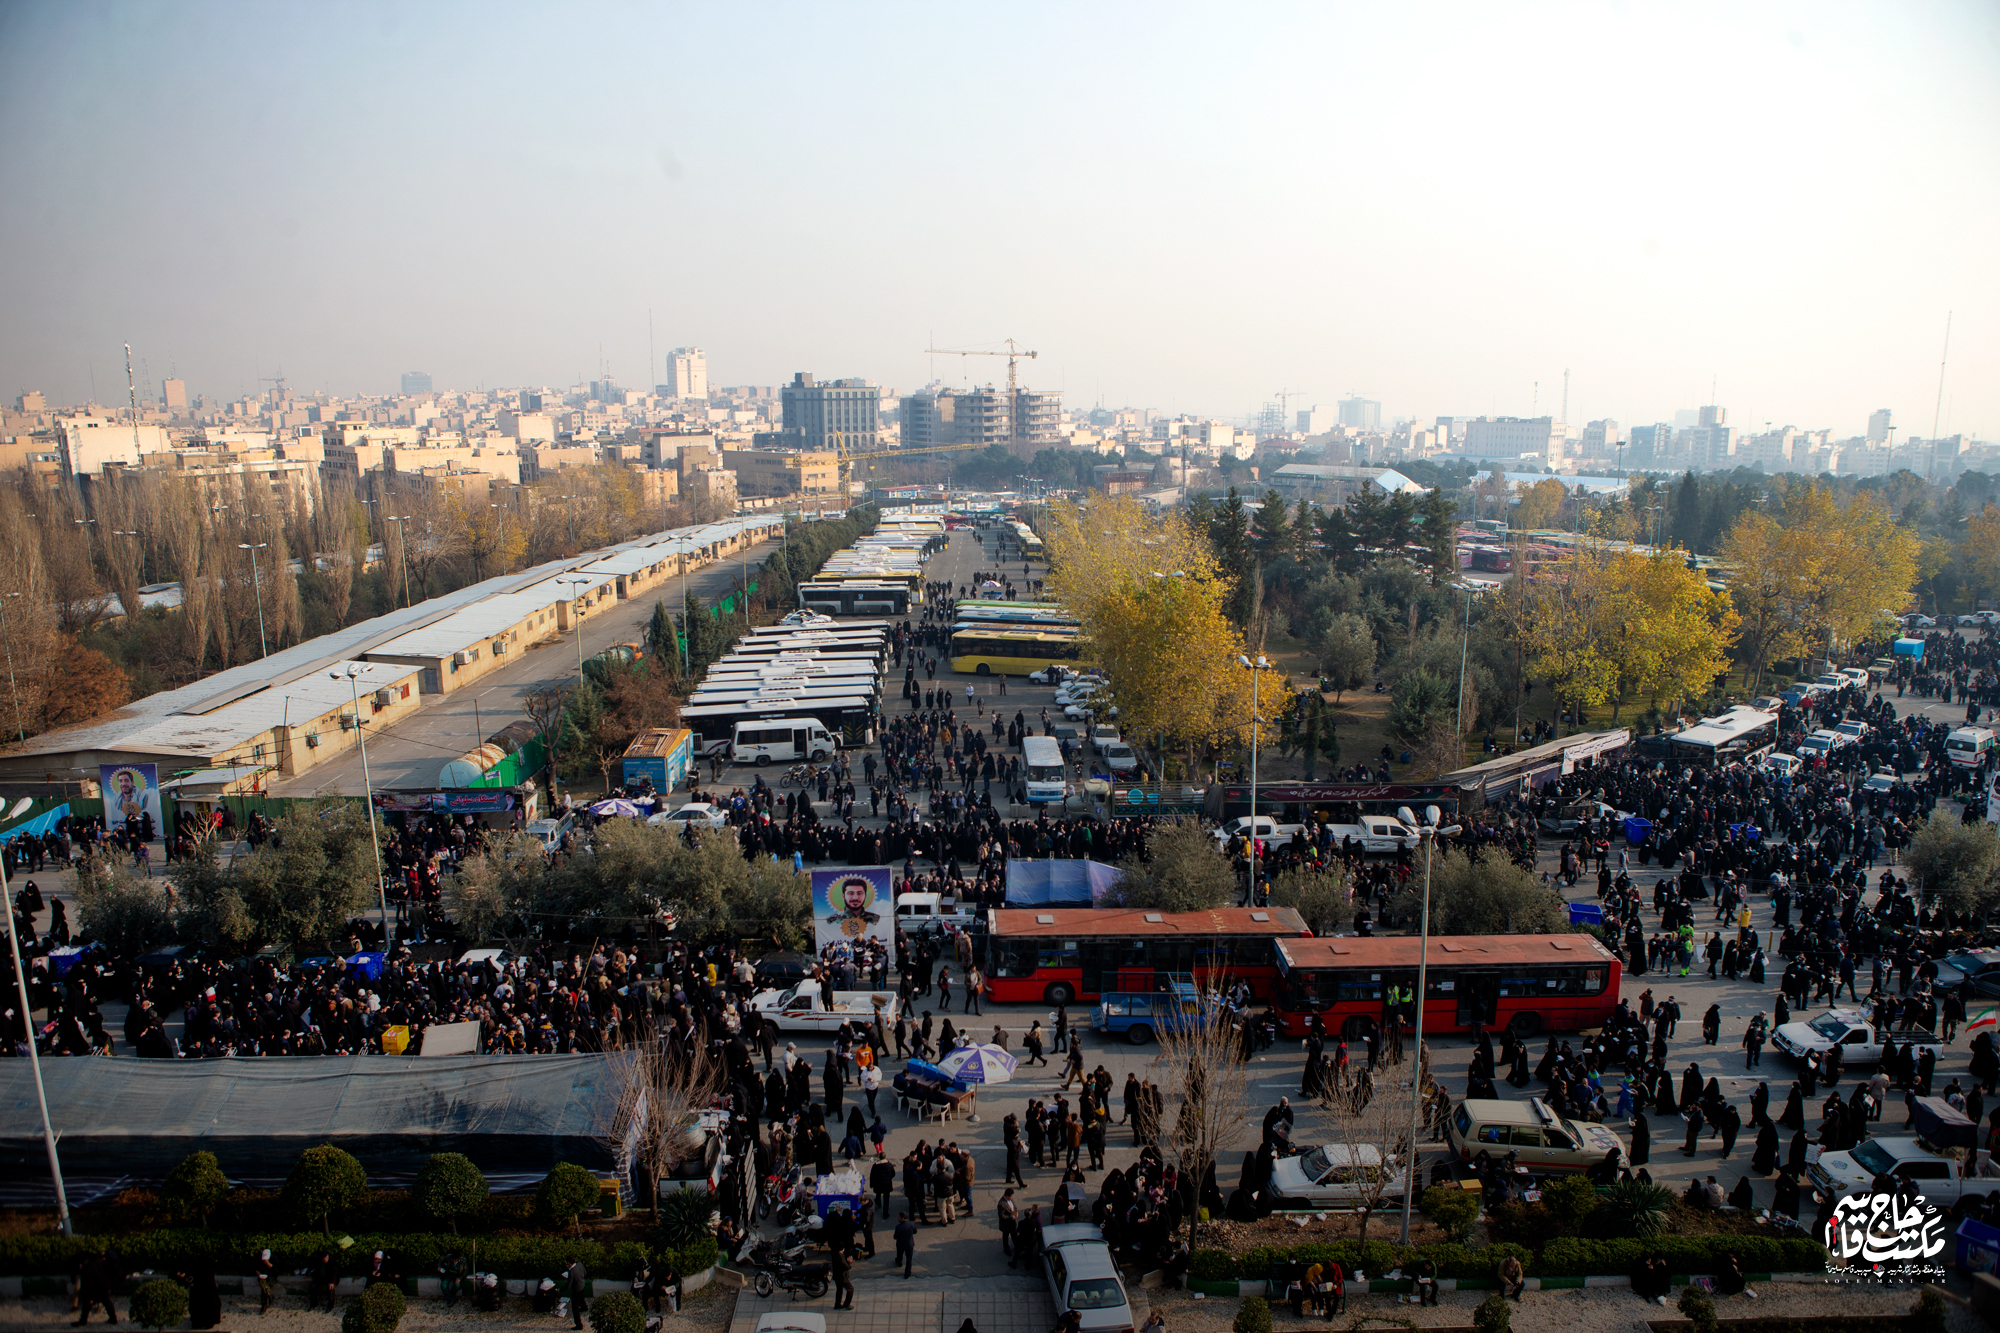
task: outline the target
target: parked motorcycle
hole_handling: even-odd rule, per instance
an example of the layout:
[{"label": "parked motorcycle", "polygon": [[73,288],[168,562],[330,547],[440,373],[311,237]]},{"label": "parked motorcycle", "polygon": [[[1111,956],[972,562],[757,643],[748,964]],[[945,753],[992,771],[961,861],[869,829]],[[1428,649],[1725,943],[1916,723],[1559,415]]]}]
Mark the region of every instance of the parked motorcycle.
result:
[{"label": "parked motorcycle", "polygon": [[752,1285],[759,1296],[768,1297],[781,1285],[789,1295],[802,1295],[807,1299],[816,1299],[826,1294],[830,1285],[830,1266],[826,1264],[807,1264],[794,1263],[771,1268],[759,1268]]}]

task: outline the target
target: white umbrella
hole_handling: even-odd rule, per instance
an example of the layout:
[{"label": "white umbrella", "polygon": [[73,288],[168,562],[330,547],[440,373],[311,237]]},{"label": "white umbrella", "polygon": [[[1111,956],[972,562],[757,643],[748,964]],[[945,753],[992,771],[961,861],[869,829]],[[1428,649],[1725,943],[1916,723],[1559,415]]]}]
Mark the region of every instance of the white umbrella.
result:
[{"label": "white umbrella", "polygon": [[639,807],[635,802],[622,798],[613,798],[599,802],[591,807],[592,813],[601,816],[616,816],[637,817],[641,812]]},{"label": "white umbrella", "polygon": [[1010,1081],[1017,1067],[1017,1060],[1005,1050],[990,1043],[976,1043],[956,1048],[945,1056],[937,1067],[956,1081],[972,1084],[999,1083]]}]

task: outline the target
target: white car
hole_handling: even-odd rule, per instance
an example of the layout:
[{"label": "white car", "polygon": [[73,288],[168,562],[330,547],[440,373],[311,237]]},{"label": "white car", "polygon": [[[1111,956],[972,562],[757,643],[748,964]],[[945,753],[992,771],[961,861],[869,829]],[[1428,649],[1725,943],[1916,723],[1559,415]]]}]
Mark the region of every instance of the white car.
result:
[{"label": "white car", "polygon": [[1857,687],[1864,690],[1868,688],[1872,682],[1869,673],[1865,668],[1855,667],[1841,668],[1840,673],[1854,682]]},{"label": "white car", "polygon": [[1100,753],[1107,771],[1115,777],[1123,778],[1135,775],[1141,771],[1141,762],[1135,750],[1127,743],[1120,741],[1100,747]]},{"label": "white car", "polygon": [[1094,726],[1090,734],[1089,741],[1092,750],[1102,753],[1107,747],[1120,743],[1122,739],[1116,726],[1105,724]]},{"label": "white car", "polygon": [[818,612],[802,609],[788,614],[782,618],[780,623],[790,626],[807,626],[830,625],[835,623],[834,617]]},{"label": "white car", "polygon": [[1979,610],[1963,618],[1963,623],[1979,626],[1992,626],[2000,623],[2000,610]]},{"label": "white car", "polygon": [[1862,789],[1867,792],[1890,792],[1900,779],[1900,775],[1894,768],[1880,767],[1862,784]]},{"label": "white car", "polygon": [[1125,1333],[1135,1327],[1135,1319],[1113,1258],[1096,1225],[1071,1223],[1044,1227],[1042,1259],[1044,1273],[1059,1320],[1071,1310],[1080,1316],[1080,1333]]},{"label": "white car", "polygon": [[1903,618],[1903,624],[1906,629],[1931,629],[1937,627],[1937,621],[1934,617],[1918,614],[1913,614]]},{"label": "white car", "polygon": [[674,811],[657,813],[646,820],[650,824],[667,824],[683,827],[690,825],[720,829],[727,825],[727,813],[714,804],[703,802],[687,803]]},{"label": "white car", "polygon": [[1076,674],[1070,669],[1057,664],[1051,665],[1030,673],[1028,677],[1030,682],[1043,685],[1058,685]]},{"label": "white car", "polygon": [[[1276,1159],[1272,1166],[1271,1191],[1281,1199],[1280,1208],[1353,1208],[1373,1198],[1400,1200],[1403,1193],[1402,1180],[1396,1159],[1392,1157],[1385,1168],[1380,1150],[1372,1145],[1329,1144],[1311,1149],[1302,1155]],[[1374,1191],[1384,1169],[1392,1173],[1392,1181],[1378,1197]]]},{"label": "white car", "polygon": [[1058,702],[1067,703],[1099,693],[1106,687],[1102,681],[1092,678],[1083,678],[1066,682],[1058,688],[1055,697]]}]

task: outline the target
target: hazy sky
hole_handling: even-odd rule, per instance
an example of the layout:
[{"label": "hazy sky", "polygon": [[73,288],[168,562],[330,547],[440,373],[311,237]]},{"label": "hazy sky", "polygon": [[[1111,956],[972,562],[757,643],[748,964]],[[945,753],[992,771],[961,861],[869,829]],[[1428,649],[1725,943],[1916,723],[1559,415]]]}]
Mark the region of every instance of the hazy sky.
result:
[{"label": "hazy sky", "polygon": [[[925,346],[988,347],[1011,335],[1043,354],[1024,377],[1069,399],[1242,417],[1286,387],[1296,407],[1358,392],[1381,400],[1385,416],[1500,413],[1556,410],[1570,368],[1571,416],[1645,423],[1706,400],[1712,375],[1734,424],[1788,423],[1858,434],[1871,408],[1891,406],[1902,432],[1929,434],[1947,311],[1954,311],[1943,433],[2000,428],[2000,4],[1964,2],[1852,4],[933,4],[14,3],[0,6],[0,243],[11,260],[0,394],[38,386],[60,401],[124,397],[120,344],[129,338],[156,383],[175,368],[197,393],[233,397],[281,367],[298,389],[392,392],[403,369],[428,369],[441,387],[570,383],[605,364],[621,383],[648,383],[648,310],[657,349],[704,345],[715,385],[858,374],[906,390],[932,377]],[[960,358],[936,358],[938,377],[963,378]]]}]

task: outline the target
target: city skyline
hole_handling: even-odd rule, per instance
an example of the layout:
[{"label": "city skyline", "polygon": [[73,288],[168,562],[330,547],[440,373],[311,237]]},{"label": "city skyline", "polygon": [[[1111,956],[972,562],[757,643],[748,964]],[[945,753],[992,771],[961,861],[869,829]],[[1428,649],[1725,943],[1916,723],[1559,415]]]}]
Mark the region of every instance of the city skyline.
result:
[{"label": "city skyline", "polygon": [[[171,373],[210,397],[254,393],[281,368],[299,392],[389,394],[412,367],[452,389],[613,379],[640,388],[663,382],[672,348],[705,347],[713,385],[785,383],[799,370],[897,387],[1004,382],[1000,363],[923,355],[926,347],[992,347],[1009,335],[1042,352],[1023,377],[1075,407],[1128,405],[1241,420],[1287,388],[1295,406],[1378,399],[1383,418],[1557,415],[1568,370],[1571,426],[1604,417],[1639,425],[1715,400],[1746,430],[1788,424],[1859,436],[1874,409],[1892,408],[1901,435],[1930,435],[1947,312],[1953,341],[1939,434],[2000,430],[1999,258],[1985,238],[2000,191],[2000,21],[1992,9],[1540,5],[1500,16],[1455,6],[1368,13],[1272,8],[1223,25],[1199,7],[1011,8],[1003,12],[466,8],[305,10],[101,5],[0,14],[10,195],[0,230],[20,266],[16,319],[0,337],[5,396],[38,387],[54,402],[124,402],[122,344],[129,339],[155,387]],[[831,63],[870,87],[830,88],[813,71]],[[975,43],[983,64],[923,58]],[[996,171],[1021,188],[985,191]]]}]

